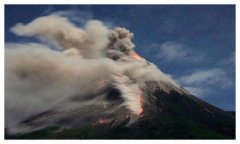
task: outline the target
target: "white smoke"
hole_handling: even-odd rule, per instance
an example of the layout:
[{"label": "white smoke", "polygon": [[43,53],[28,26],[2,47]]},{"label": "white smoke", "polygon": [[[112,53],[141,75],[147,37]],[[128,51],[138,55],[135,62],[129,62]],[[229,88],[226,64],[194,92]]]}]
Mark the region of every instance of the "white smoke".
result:
[{"label": "white smoke", "polygon": [[139,84],[133,81],[128,77],[124,75],[115,75],[112,77],[113,83],[113,85],[118,89],[119,89],[122,94],[122,97],[127,101],[124,104],[133,112],[138,115],[142,107],[141,106],[140,99],[141,95],[141,91],[139,87]]},{"label": "white smoke", "polygon": [[122,97],[125,101],[123,105],[127,107],[133,114],[138,114],[141,109],[140,97],[141,93],[140,87],[144,85],[146,81],[161,81],[171,83],[177,86],[174,80],[169,76],[160,71],[157,67],[145,61],[140,61],[131,57],[131,53],[135,53],[133,49],[135,47],[131,40],[134,35],[125,28],[116,28],[111,30],[104,25],[101,21],[95,20],[89,20],[84,28],[80,28],[70,22],[67,18],[50,14],[49,16],[40,17],[27,24],[18,23],[10,29],[14,33],[19,36],[35,37],[51,44],[56,43],[60,46],[62,50],[53,50],[47,45],[33,43],[13,44],[6,44],[5,48],[5,103],[6,123],[5,127],[13,127],[18,123],[31,115],[43,112],[60,103],[64,103],[74,96],[78,96],[79,104],[83,104],[85,99],[97,97],[99,93],[108,87],[110,84],[121,91]]}]

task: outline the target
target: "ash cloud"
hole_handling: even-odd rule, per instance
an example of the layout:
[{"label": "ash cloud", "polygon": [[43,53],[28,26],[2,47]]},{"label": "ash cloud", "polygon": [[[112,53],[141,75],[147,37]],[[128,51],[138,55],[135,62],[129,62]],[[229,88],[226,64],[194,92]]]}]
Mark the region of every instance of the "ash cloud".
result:
[{"label": "ash cloud", "polygon": [[101,21],[95,20],[89,20],[84,28],[79,28],[68,20],[67,18],[55,15],[48,15],[50,16],[45,16],[37,18],[29,23],[27,24],[19,23],[10,29],[13,33],[19,36],[36,37],[42,40],[47,41],[52,44],[57,43],[61,48],[66,49],[74,48],[80,51],[83,57],[88,58],[94,58],[102,56],[102,52],[108,43],[109,42],[108,38],[109,30]]},{"label": "ash cloud", "polygon": [[89,95],[96,93],[106,86],[104,83],[111,75],[115,73],[116,67],[111,59],[103,59],[99,60],[93,59],[85,60],[81,58],[65,56],[64,54],[51,50],[43,46],[32,44],[25,44],[24,48],[22,45],[15,44],[11,46],[18,47],[13,49],[7,48],[5,51],[5,81],[6,113],[7,125],[13,121],[25,118],[30,115],[36,113],[47,110],[61,101],[77,94],[81,99],[85,99]]},{"label": "ash cloud", "polygon": [[[78,107],[91,103],[88,107],[88,111],[93,115],[100,114],[95,112],[90,108],[99,104],[105,109],[111,110],[110,103],[100,97],[105,97],[108,87],[113,87],[119,90],[124,101],[119,107],[125,107],[134,115],[138,115],[141,108],[142,110],[140,101],[141,89],[144,85],[146,81],[161,81],[173,84],[178,87],[176,83],[170,76],[165,74],[154,65],[142,58],[140,60],[133,57],[136,54],[134,50],[135,45],[131,40],[134,36],[128,29],[119,27],[112,29],[108,28],[104,23],[98,20],[89,20],[83,28],[78,27],[72,23],[65,17],[54,15],[50,15],[37,18],[27,24],[19,23],[12,27],[11,31],[18,36],[34,37],[41,40],[46,44],[28,43],[7,43],[5,46],[5,98],[6,128],[11,128],[16,130],[17,124],[32,115],[46,111],[53,108],[57,105],[58,110],[67,108],[67,105],[74,105],[70,100],[76,100]],[[50,48],[57,44],[61,50],[54,50]],[[168,91],[169,87],[164,90]]]}]

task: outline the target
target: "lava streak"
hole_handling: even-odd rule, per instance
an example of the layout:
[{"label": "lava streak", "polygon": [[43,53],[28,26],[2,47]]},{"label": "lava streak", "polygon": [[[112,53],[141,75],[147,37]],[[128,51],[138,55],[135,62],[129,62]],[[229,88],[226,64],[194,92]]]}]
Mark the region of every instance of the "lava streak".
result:
[{"label": "lava streak", "polygon": [[108,124],[112,122],[112,119],[99,119],[98,121],[92,124],[94,126],[99,125],[103,125]]},{"label": "lava streak", "polygon": [[[141,117],[143,117],[144,113],[144,107],[143,109],[144,103],[144,101],[142,91],[140,94],[140,99],[141,109],[139,110],[139,114],[137,114]],[[137,60],[141,61],[145,61],[145,59],[140,56],[136,53],[135,52],[131,52],[130,55],[131,57]]]},{"label": "lava streak", "polygon": [[131,57],[135,59],[140,61],[144,61],[145,59],[140,56],[136,53],[135,52],[131,52],[130,55]]},{"label": "lava streak", "polygon": [[144,108],[144,103],[143,94],[141,92],[140,96],[140,100],[141,108],[139,112],[139,116],[142,117],[144,116],[144,110],[143,106]]}]

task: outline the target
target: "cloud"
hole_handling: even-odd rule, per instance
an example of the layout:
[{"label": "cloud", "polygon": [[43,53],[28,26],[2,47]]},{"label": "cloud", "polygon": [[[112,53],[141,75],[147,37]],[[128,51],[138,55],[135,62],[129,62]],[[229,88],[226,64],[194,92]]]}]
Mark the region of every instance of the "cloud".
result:
[{"label": "cloud", "polygon": [[206,87],[192,87],[188,86],[190,87],[183,87],[190,92],[192,94],[200,98],[206,97],[208,95],[210,95],[208,94],[212,91],[208,88]]},{"label": "cloud", "polygon": [[230,66],[235,67],[235,63],[236,59],[235,56],[235,52],[232,52],[230,56],[221,60],[219,63],[219,65],[224,66]]},{"label": "cloud", "polygon": [[187,75],[181,76],[178,79],[178,80],[183,86],[186,89],[191,93],[196,96],[200,98],[207,97],[211,95],[217,95],[213,93],[215,92],[213,91],[220,90],[225,90],[232,87],[234,84],[234,80],[230,77],[229,76],[227,72],[222,69],[218,68],[214,68],[212,69],[198,70]]},{"label": "cloud", "polygon": [[162,57],[166,59],[166,60],[170,60],[179,59],[186,57],[188,55],[188,51],[187,50],[183,48],[183,45],[179,43],[167,42],[160,45],[159,57]]},{"label": "cloud", "polygon": [[217,85],[223,88],[225,88],[231,86],[233,83],[233,81],[232,81],[224,70],[219,68],[212,68],[214,69],[210,69],[194,72],[188,75],[182,76],[179,79],[180,83],[182,83],[184,85]]},{"label": "cloud", "polygon": [[[146,51],[150,56],[161,61],[160,63],[166,67],[166,69],[172,69],[173,66],[179,68],[179,73],[174,69],[175,76],[179,83],[186,89],[191,93],[196,96],[201,98],[204,97],[208,97],[211,95],[216,95],[215,93],[219,91],[225,91],[231,88],[233,88],[234,84],[235,64],[235,52],[231,53],[228,57],[216,61],[216,68],[203,68],[209,65],[209,60],[212,58],[208,58],[204,53],[197,49],[188,46],[182,43],[178,42],[167,41],[167,42],[160,44],[156,43],[152,43]],[[200,70],[199,66],[203,67]],[[148,49],[151,52],[147,52]],[[192,64],[190,65],[184,65],[186,64]],[[193,71],[190,69],[196,69]],[[221,68],[224,67],[225,69]]]},{"label": "cloud", "polygon": [[93,19],[93,15],[92,11],[87,11],[75,9],[70,9],[72,10],[67,10],[55,11],[49,14],[54,15],[55,15],[63,17],[67,17],[69,19],[73,22],[81,25],[85,25],[87,21],[90,21],[88,20]]},{"label": "cloud", "polygon": [[166,61],[171,62],[185,62],[189,63],[194,62],[200,62],[204,60],[204,55],[202,54],[196,53],[196,51],[192,51],[195,49],[190,49],[187,45],[180,43],[176,42],[172,42],[170,41],[162,44],[161,45],[154,43],[150,45],[150,50],[155,49],[156,53],[157,54],[153,54],[157,57],[156,58]]},{"label": "cloud", "polygon": [[78,25],[81,25],[82,26],[86,24],[86,22],[90,20],[91,19],[93,19],[93,13],[89,8],[87,9],[83,9],[85,10],[81,9],[81,10],[76,7],[74,7],[74,6],[67,10],[57,10],[52,6],[48,6],[48,8],[44,11],[42,12],[41,16],[52,15],[60,16],[62,17],[66,17],[71,21]]}]

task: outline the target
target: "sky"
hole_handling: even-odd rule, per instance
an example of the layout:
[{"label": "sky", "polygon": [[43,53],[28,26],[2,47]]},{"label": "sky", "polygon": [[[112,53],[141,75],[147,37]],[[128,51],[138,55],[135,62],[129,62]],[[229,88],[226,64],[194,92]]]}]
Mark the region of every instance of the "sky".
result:
[{"label": "sky", "polygon": [[127,28],[134,33],[133,41],[136,46],[135,51],[145,58],[149,61],[155,64],[164,72],[171,75],[179,84],[196,96],[222,109],[230,111],[235,110],[235,5],[5,5],[5,43],[31,42],[37,42],[37,39],[26,37],[18,37],[9,31],[16,23],[27,23],[40,16],[48,15],[52,13],[57,13],[66,16],[77,26],[84,26],[87,20],[92,19],[97,19],[102,21],[108,26],[112,28],[119,26]]}]

